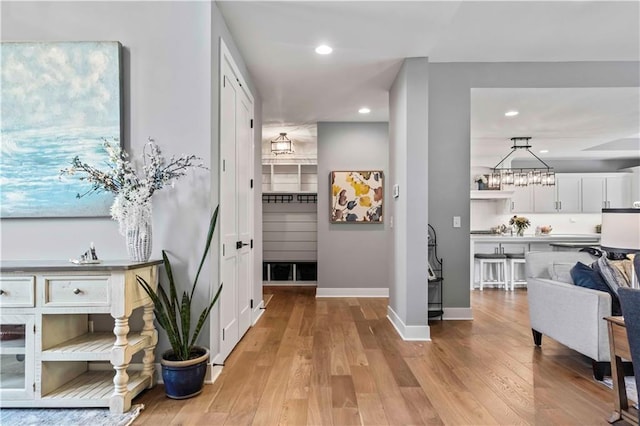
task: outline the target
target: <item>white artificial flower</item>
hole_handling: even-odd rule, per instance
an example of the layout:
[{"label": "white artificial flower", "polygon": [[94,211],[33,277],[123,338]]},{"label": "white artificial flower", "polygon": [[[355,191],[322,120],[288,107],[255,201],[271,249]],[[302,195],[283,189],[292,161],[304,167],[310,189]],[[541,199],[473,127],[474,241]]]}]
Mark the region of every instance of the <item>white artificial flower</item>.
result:
[{"label": "white artificial flower", "polygon": [[152,208],[151,199],[155,191],[162,189],[165,185],[169,184],[174,188],[176,180],[185,175],[187,170],[194,167],[201,168],[206,168],[197,156],[191,155],[172,156],[168,163],[163,156],[160,149],[155,143],[153,139],[149,138],[149,142],[144,146],[142,158],[142,166],[137,168],[128,160],[128,154],[118,146],[105,141],[103,146],[108,155],[109,160],[106,169],[99,169],[81,161],[78,155],[72,160],[72,167],[61,170],[61,176],[82,175],[78,178],[92,184],[92,188],[83,194],[77,194],[78,198],[96,192],[111,192],[115,194],[115,199],[110,210],[112,218],[118,221],[120,233],[124,235],[127,229],[135,228],[144,229],[143,225],[150,222]]}]

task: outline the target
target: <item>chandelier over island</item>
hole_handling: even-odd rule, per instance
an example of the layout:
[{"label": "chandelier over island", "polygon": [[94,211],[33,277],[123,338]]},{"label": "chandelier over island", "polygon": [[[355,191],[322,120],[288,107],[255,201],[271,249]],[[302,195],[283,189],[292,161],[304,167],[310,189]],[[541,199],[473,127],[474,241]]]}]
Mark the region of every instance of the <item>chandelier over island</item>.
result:
[{"label": "chandelier over island", "polygon": [[[489,176],[488,181],[488,187],[491,189],[497,189],[507,186],[526,186],[530,185],[555,186],[555,173],[551,167],[531,151],[529,141],[532,137],[511,137],[512,145],[511,150],[496,166],[492,168],[492,172]],[[533,156],[541,165],[541,167],[527,168],[519,168],[503,167],[503,162],[518,150],[524,150]]]}]

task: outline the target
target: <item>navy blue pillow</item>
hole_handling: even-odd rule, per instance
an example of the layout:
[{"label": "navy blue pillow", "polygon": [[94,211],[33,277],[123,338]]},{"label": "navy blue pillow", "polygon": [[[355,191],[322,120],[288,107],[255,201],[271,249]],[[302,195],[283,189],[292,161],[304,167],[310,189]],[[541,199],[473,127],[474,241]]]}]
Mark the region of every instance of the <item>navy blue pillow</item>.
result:
[{"label": "navy blue pillow", "polygon": [[612,315],[617,316],[621,315],[621,311],[619,301],[617,296],[609,287],[600,273],[589,266],[579,262],[570,270],[570,274],[575,284],[576,285],[590,289],[602,291],[610,294],[612,299]]}]

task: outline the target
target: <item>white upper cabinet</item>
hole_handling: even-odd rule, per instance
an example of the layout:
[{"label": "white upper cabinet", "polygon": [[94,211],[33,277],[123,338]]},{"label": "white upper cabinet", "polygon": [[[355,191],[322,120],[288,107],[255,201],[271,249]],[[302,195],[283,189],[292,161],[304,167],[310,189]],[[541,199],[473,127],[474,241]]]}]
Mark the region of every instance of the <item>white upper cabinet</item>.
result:
[{"label": "white upper cabinet", "polygon": [[562,175],[556,178],[557,197],[558,205],[557,210],[562,213],[574,213],[581,212],[581,177],[572,175]]},{"label": "white upper cabinet", "polygon": [[613,177],[607,177],[605,182],[606,184],[606,196],[605,200],[607,208],[629,208],[632,206],[631,193],[631,176],[627,174],[623,174]]},{"label": "white upper cabinet", "polygon": [[616,175],[604,176],[600,175],[594,176],[586,176],[582,178],[582,213],[600,213],[603,208],[624,208],[631,207],[631,175],[621,173]]},{"label": "white upper cabinet", "polygon": [[526,187],[515,187],[513,193],[511,197],[510,208],[510,212],[514,213],[533,212],[533,188],[531,185]]},{"label": "white upper cabinet", "polygon": [[556,186],[534,186],[533,192],[534,204],[534,212],[541,213],[553,213],[557,212],[564,213],[572,213],[581,212],[581,179],[580,175],[568,174],[556,174]]}]

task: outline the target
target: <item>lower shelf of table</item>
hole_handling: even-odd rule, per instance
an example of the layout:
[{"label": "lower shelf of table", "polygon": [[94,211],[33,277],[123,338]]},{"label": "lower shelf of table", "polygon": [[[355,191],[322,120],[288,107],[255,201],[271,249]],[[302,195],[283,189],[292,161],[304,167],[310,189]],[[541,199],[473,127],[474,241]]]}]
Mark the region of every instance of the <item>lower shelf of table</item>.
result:
[{"label": "lower shelf of table", "polygon": [[[114,387],[113,381],[114,375],[114,371],[88,371],[57,389],[42,397],[42,399],[73,399],[103,401],[108,405],[108,399],[112,396]],[[129,376],[128,392],[132,392],[139,384],[148,381],[150,377],[145,377],[136,372]]]},{"label": "lower shelf of table", "polygon": [[[5,407],[109,407],[114,388],[113,380],[115,371],[88,371],[42,397],[29,400],[0,400],[0,406]],[[133,398],[149,385],[151,378],[147,376],[142,376],[139,371],[130,374],[127,389],[128,394]]]}]

